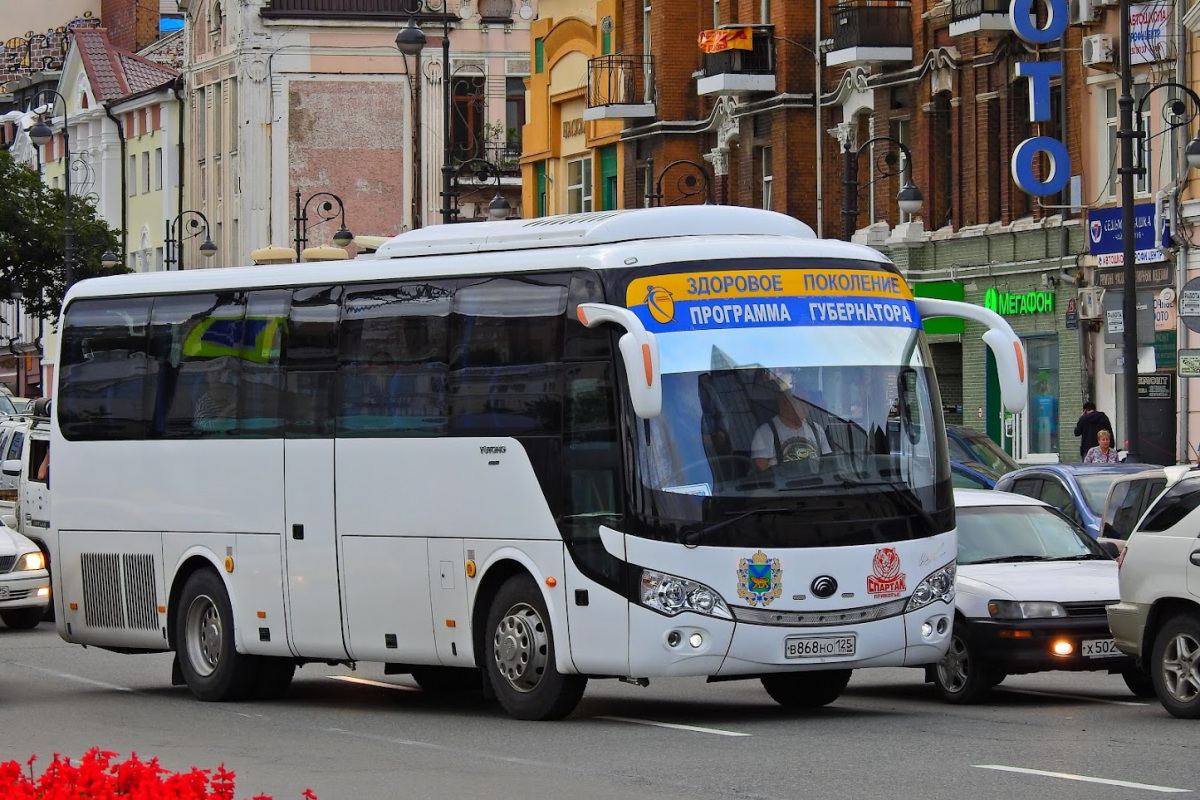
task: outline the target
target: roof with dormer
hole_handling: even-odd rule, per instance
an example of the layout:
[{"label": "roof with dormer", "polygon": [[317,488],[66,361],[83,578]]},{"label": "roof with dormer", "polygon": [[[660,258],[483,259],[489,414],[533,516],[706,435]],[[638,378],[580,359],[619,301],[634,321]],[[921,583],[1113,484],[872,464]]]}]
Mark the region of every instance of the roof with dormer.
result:
[{"label": "roof with dormer", "polygon": [[120,100],[155,90],[171,83],[179,76],[179,72],[147,58],[116,48],[109,39],[106,28],[91,28],[73,30],[73,39],[87,74],[92,91],[98,101]]}]

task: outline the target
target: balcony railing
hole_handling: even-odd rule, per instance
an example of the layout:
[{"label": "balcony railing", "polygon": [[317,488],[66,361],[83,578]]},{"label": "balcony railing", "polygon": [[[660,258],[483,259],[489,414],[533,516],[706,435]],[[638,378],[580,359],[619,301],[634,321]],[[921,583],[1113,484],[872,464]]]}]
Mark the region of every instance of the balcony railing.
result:
[{"label": "balcony railing", "polygon": [[496,166],[499,170],[502,176],[520,175],[521,170],[520,163],[522,152],[522,145],[519,140],[500,144],[488,144],[483,147],[482,157]]},{"label": "balcony railing", "polygon": [[440,1],[431,4],[425,0],[269,0],[260,13],[261,17],[274,18],[288,17],[337,18],[349,19],[362,18],[374,18],[404,21],[413,16],[418,20],[441,19],[443,15]]},{"label": "balcony railing", "polygon": [[774,56],[774,43],[772,28],[756,28],[753,32],[752,42],[753,50],[732,49],[716,53],[704,53],[703,72],[705,77],[728,74],[761,75],[773,74],[775,69]]},{"label": "balcony railing", "polygon": [[[877,5],[871,0],[844,3],[833,10],[833,51],[855,48],[911,48],[913,39],[911,23],[911,9],[908,3],[897,2],[886,5]],[[976,0],[984,3],[989,0]]]},{"label": "balcony railing", "polygon": [[653,69],[653,57],[648,55],[635,55],[613,54],[590,59],[588,77],[588,108],[606,106],[636,106],[654,104],[655,85]]},{"label": "balcony railing", "polygon": [[957,21],[971,19],[987,14],[1000,14],[1007,15],[1009,10],[1009,0],[951,0],[951,21]]}]

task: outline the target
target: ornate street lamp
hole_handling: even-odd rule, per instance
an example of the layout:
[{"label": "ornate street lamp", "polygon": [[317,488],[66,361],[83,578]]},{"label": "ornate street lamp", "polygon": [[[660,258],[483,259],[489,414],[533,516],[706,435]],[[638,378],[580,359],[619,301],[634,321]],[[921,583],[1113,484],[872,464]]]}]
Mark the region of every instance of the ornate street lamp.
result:
[{"label": "ornate street lamp", "polygon": [[[905,166],[912,164],[911,153],[903,142],[887,136],[877,136],[869,139],[856,149],[848,139],[843,147],[843,224],[842,239],[849,242],[857,228],[858,210],[858,167],[861,156],[872,145],[879,142],[889,143],[899,150],[904,161],[898,159],[893,149],[889,149],[873,167],[883,179],[901,175]],[[908,215],[919,213],[923,204],[923,194],[910,180],[906,180],[897,195],[897,207]]]},{"label": "ornate street lamp", "polygon": [[[314,226],[340,217],[340,227],[333,237],[333,242],[339,247],[345,248],[353,242],[354,236],[346,226],[344,204],[340,197],[330,192],[318,192],[301,201],[302,194],[298,189],[295,193],[295,214],[294,219],[296,232],[294,241],[297,261],[301,259],[304,247],[308,242],[307,233],[309,228],[308,215],[309,206],[314,199],[324,198],[314,209],[319,220],[313,223]],[[333,211],[336,205],[337,211]]]},{"label": "ornate street lamp", "polygon": [[[205,238],[198,251],[204,258],[211,258],[219,249],[209,236],[209,223],[204,213],[194,210],[184,210],[172,222],[167,220],[164,259],[164,266],[169,271],[176,263],[178,270],[183,271],[182,253],[184,240],[194,238],[203,234]],[[185,238],[183,222],[185,216],[190,217],[187,221],[187,227],[191,231]]]},{"label": "ornate street lamp", "polygon": [[675,160],[666,165],[656,179],[654,175],[654,158],[649,156],[646,160],[649,177],[646,198],[650,207],[663,206],[663,183],[669,174],[674,174],[676,197],[668,205],[686,204],[693,198],[703,196],[703,204],[712,204],[711,183],[707,169],[700,163],[684,159]]},{"label": "ornate street lamp", "polygon": [[[33,109],[40,106],[39,100],[45,95],[52,97],[51,108],[55,102],[61,101],[63,108],[63,127],[62,131],[64,163],[64,182],[66,202],[64,217],[64,286],[69,289],[73,282],[73,259],[74,241],[71,178],[71,156],[69,142],[69,124],[66,99],[57,91],[50,89],[43,89],[33,99]],[[38,120],[30,129],[29,134],[31,140],[39,150],[52,140],[53,130],[46,122],[43,116],[39,115]]]}]

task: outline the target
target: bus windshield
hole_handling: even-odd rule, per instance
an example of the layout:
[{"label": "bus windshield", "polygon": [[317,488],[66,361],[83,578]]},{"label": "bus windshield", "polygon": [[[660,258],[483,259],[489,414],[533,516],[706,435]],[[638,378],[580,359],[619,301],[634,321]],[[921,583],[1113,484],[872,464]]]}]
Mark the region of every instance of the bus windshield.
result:
[{"label": "bus windshield", "polygon": [[925,537],[951,529],[953,517],[945,434],[932,362],[919,326],[797,324],[659,331],[664,412],[656,418],[630,421],[637,427],[637,468],[645,536],[727,546],[821,546],[883,542]]}]

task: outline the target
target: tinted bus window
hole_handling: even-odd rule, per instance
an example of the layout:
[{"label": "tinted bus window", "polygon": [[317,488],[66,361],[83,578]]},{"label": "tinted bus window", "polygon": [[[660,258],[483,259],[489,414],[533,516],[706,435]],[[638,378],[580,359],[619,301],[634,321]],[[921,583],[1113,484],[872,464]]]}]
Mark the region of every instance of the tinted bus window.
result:
[{"label": "tinted bus window", "polygon": [[447,416],[448,332],[455,281],[423,281],[347,288],[343,309],[339,343],[338,416],[338,435],[434,436],[445,433]]},{"label": "tinted bus window", "polygon": [[334,393],[338,362],[338,326],[342,291],[340,287],[297,288],[293,295],[284,347],[284,361],[286,387],[284,416],[287,436],[300,438],[330,436],[334,435]]},{"label": "tinted bus window", "polygon": [[151,300],[147,298],[119,298],[75,301],[67,310],[64,322],[60,357],[59,400],[57,410],[61,431],[67,439],[100,440],[141,439],[147,435],[150,401],[156,377],[148,349],[148,334]]}]

